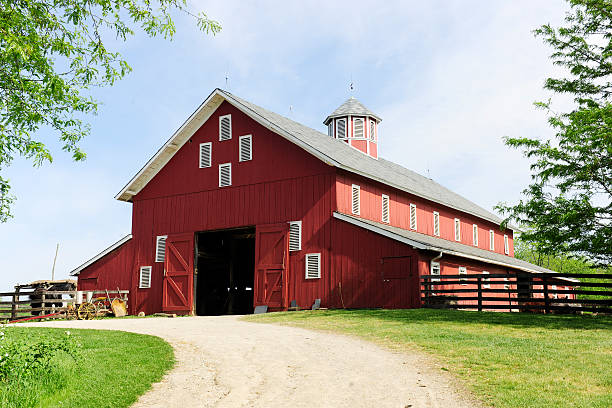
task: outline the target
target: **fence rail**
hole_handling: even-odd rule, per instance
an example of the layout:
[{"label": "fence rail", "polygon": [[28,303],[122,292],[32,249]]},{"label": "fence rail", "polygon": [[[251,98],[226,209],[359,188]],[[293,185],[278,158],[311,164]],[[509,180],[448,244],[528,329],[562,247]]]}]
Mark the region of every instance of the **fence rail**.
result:
[{"label": "fence rail", "polygon": [[612,313],[612,275],[604,274],[569,274],[565,273],[543,274],[470,274],[448,275],[421,275],[421,297],[424,307],[485,310],[530,311],[548,313],[564,313],[585,312]]},{"label": "fence rail", "polygon": [[51,316],[49,318],[60,318],[65,316],[69,305],[76,305],[99,298],[106,297],[108,293],[111,299],[115,297],[121,297],[127,305],[129,290],[121,290],[69,291],[61,291],[38,289],[27,289],[25,290],[17,288],[14,292],[0,292],[0,321],[7,320],[14,320],[22,318],[59,313],[59,315]]}]

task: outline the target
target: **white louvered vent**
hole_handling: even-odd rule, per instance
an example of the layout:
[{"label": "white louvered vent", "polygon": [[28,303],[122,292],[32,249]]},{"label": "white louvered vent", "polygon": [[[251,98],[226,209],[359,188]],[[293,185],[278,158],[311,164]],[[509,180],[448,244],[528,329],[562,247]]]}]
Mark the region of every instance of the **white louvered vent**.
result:
[{"label": "white louvered vent", "polygon": [[491,230],[489,232],[490,250],[493,251],[495,247],[494,244],[494,232],[495,231]]},{"label": "white louvered vent", "polygon": [[507,255],[509,255],[509,240],[507,235],[504,235],[504,253]]},{"label": "white louvered vent", "polygon": [[[490,279],[491,278],[487,278],[483,277],[482,280],[482,287],[485,288],[491,288]],[[487,271],[483,271],[482,274],[485,275],[489,275],[489,272]]]},{"label": "white louvered vent", "polygon": [[356,215],[360,215],[360,186],[352,184],[352,213]]},{"label": "white louvered vent", "polygon": [[333,128],[333,123],[335,122],[331,121],[330,122],[328,125],[328,134],[330,137],[334,137]]},{"label": "white louvered vent", "polygon": [[151,286],[151,275],[152,267],[150,266],[142,266],[141,268],[140,266],[139,284],[139,288],[143,289],[150,288]]},{"label": "white louvered vent", "polygon": [[440,228],[439,217],[439,213],[434,211],[433,214],[433,221],[434,235],[436,236],[440,236]]},{"label": "white louvered vent", "polygon": [[206,168],[211,167],[212,145],[211,141],[206,143],[204,143],[200,144],[199,164],[199,168]]},{"label": "white louvered vent", "polygon": [[417,230],[417,218],[416,205],[414,204],[410,204],[410,228],[414,230]]},{"label": "white louvered vent", "polygon": [[376,124],[374,120],[370,120],[370,132],[369,137],[370,135],[370,140],[373,141],[375,140],[375,134]]},{"label": "white louvered vent", "polygon": [[477,224],[473,224],[473,244],[474,246],[478,246],[478,228]]},{"label": "white louvered vent", "polygon": [[241,162],[248,161],[252,159],[252,135],[246,135],[239,138],[239,161]]},{"label": "white louvered vent", "polygon": [[224,187],[231,186],[231,163],[226,163],[224,164],[220,164],[219,167],[219,187]]},{"label": "white louvered vent", "polygon": [[454,219],[455,233],[455,240],[460,242],[461,238],[460,220],[457,218]]},{"label": "white louvered vent", "polygon": [[156,241],[156,250],[155,261],[158,262],[165,262],[166,242],[167,236],[157,236]]},{"label": "white louvered vent", "polygon": [[[467,268],[465,267],[459,267],[458,269],[459,275],[466,275],[467,277]],[[466,278],[460,278],[460,281],[465,282],[467,282],[468,279]],[[462,285],[467,285],[467,283],[462,283]]]},{"label": "white louvered vent", "polygon": [[382,222],[387,223],[389,223],[389,196],[383,194],[382,197]]},{"label": "white louvered vent", "polygon": [[316,279],[321,277],[321,253],[311,253],[310,254],[306,254],[305,259],[305,279]]},{"label": "white louvered vent", "polygon": [[353,119],[354,127],[353,137],[359,139],[363,139],[365,130],[364,127],[364,119],[360,118],[355,118]]},{"label": "white louvered vent", "polygon": [[346,119],[339,119],[336,121],[337,133],[337,138],[342,139],[346,138]]},{"label": "white louvered vent", "polygon": [[219,140],[222,141],[229,140],[233,137],[232,136],[231,115],[227,114],[229,115],[220,116],[219,119]]},{"label": "white louvered vent", "polygon": [[294,221],[289,223],[289,251],[297,251],[301,250],[302,232],[302,221]]}]

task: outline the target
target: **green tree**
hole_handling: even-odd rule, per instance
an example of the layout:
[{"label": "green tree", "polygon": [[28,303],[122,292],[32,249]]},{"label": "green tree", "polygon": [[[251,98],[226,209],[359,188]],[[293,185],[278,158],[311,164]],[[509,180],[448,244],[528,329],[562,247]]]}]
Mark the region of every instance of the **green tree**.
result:
[{"label": "green tree", "polygon": [[555,137],[547,140],[523,138],[506,138],[505,142],[510,147],[522,149],[525,156],[532,159],[532,183],[523,192],[524,198],[515,205],[498,204],[497,209],[507,216],[505,223],[515,221],[525,229],[521,239],[534,245],[539,253],[548,255],[567,254],[587,257],[597,264],[611,265],[612,260],[612,6],[610,0],[569,0],[570,10],[566,14],[564,27],[554,28],[546,24],[535,30],[535,35],[543,38],[554,50],[551,57],[555,65],[565,68],[567,75],[561,78],[547,78],[544,88],[559,94],[571,94],[574,98],[574,106],[570,112],[556,113],[551,110],[551,101],[535,104],[548,112],[550,125],[555,129]]},{"label": "green tree", "polygon": [[[65,152],[71,153],[75,161],[84,160],[85,154],[79,147],[79,142],[91,131],[82,117],[97,112],[98,104],[88,93],[91,88],[112,85],[132,70],[120,54],[106,47],[105,40],[112,38],[127,41],[138,27],[151,37],[159,35],[171,40],[176,30],[171,14],[176,11],[191,15],[202,32],[216,34],[222,27],[203,13],[194,15],[186,8],[186,0],[0,0],[0,172],[18,155],[33,161],[36,166],[52,161],[51,152],[43,143],[35,138],[36,132],[43,126],[57,131]],[[0,222],[5,222],[11,215],[10,211],[14,198],[10,193],[10,182],[0,175]]]}]

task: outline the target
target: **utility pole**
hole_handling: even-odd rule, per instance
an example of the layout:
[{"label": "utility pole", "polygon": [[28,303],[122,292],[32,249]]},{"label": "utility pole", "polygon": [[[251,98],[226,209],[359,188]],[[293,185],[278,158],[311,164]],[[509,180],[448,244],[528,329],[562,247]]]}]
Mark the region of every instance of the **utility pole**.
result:
[{"label": "utility pole", "polygon": [[56,262],[57,256],[58,255],[59,243],[56,246],[56,250],[55,257],[53,262],[52,273],[52,281],[54,281],[54,274]]}]

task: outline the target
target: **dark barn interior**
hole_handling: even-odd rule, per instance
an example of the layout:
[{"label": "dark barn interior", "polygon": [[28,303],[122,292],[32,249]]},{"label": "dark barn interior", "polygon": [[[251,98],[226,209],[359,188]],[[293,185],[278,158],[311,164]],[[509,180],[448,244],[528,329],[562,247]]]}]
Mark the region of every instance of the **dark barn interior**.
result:
[{"label": "dark barn interior", "polygon": [[197,275],[195,284],[196,292],[196,315],[253,314],[255,239],[255,228],[236,229],[197,233],[196,244]]}]

